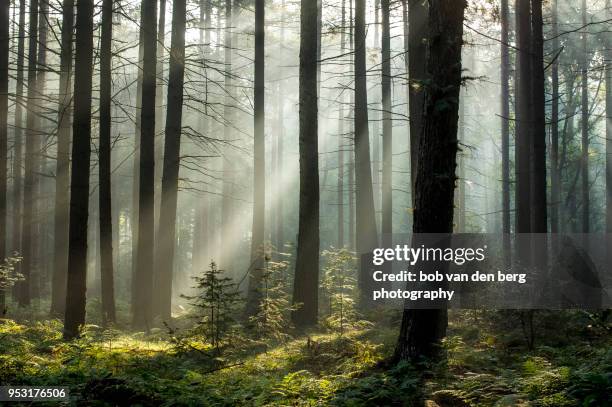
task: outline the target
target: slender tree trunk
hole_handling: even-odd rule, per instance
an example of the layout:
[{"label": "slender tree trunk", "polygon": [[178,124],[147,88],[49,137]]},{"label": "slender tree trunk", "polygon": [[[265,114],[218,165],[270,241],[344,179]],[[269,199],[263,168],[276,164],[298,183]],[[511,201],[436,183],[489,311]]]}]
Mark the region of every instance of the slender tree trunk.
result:
[{"label": "slender tree trunk", "polygon": [[74,18],[74,0],[64,0],[62,11],[62,17],[60,63],[60,78],[58,114],[58,131],[55,191],[54,268],[52,286],[51,315],[63,315],[66,295],[66,279],[68,256],[68,249],[67,245],[69,229],[69,199],[70,181],[69,177],[70,165],[70,131],[72,116],[72,62]]},{"label": "slender tree trunk", "polygon": [[[550,153],[551,179],[551,193],[550,216],[551,232],[554,234],[559,232],[559,207],[561,199],[560,192],[559,153],[559,63],[557,58],[552,62],[551,73],[552,78],[551,123],[551,149]],[[552,0],[552,36],[553,38],[552,47],[555,57],[559,51],[558,26],[558,0]]]},{"label": "slender tree trunk", "polygon": [[185,36],[186,14],[186,0],[174,0],[172,16],[172,30],[167,104],[168,108],[166,121],[161,202],[160,227],[158,236],[157,257],[158,276],[161,317],[167,321],[171,316],[172,287],[174,255],[176,239],[176,228],[178,185],[178,180],[180,164],[180,146],[182,123],[183,89],[185,62]]},{"label": "slender tree trunk", "polygon": [[[382,220],[379,215],[382,211],[382,198],[381,171],[381,136],[380,127],[381,115],[379,111],[383,109],[382,104],[377,103],[379,96],[373,92],[374,103],[372,107],[369,111],[371,115],[372,138],[372,158],[371,162],[372,168],[372,176],[375,216],[377,226],[379,223],[379,219],[382,228]],[[374,0],[374,47],[382,46],[380,35],[380,27],[381,23],[380,18],[381,0]],[[375,52],[376,58],[374,61],[374,66],[380,65],[383,70],[384,68],[379,61]],[[380,97],[382,100],[382,93]]]},{"label": "slender tree trunk", "polygon": [[409,31],[408,46],[409,111],[410,123],[410,145],[411,171],[412,201],[416,200],[414,191],[417,174],[419,153],[418,150],[420,144],[419,139],[421,132],[423,118],[422,117],[424,98],[424,82],[427,78],[426,63],[427,38],[428,22],[428,3],[421,0],[408,0],[409,7],[408,14],[408,27]]},{"label": "slender tree trunk", "polygon": [[255,63],[254,96],[254,151],[253,216],[250,271],[246,310],[247,316],[256,315],[261,299],[260,287],[264,263],[264,252],[265,204],[265,137],[264,86],[264,67],[265,5],[265,0],[255,0]]},{"label": "slender tree trunk", "polygon": [[[278,112],[277,163],[277,172],[278,182],[282,188],[283,184],[284,162],[284,140],[285,136],[284,121],[284,104],[282,100],[284,96],[284,77],[285,73],[282,67],[279,67],[279,75],[281,79],[278,83],[278,96],[279,100],[278,107]],[[284,208],[283,199],[278,199],[276,210],[276,247],[279,252],[284,252],[284,238],[283,234],[284,228]],[[285,20],[285,1],[281,0],[281,16],[279,60],[283,61],[284,52]]]},{"label": "slender tree trunk", "polygon": [[230,146],[233,135],[232,127],[233,117],[232,104],[234,103],[233,98],[232,55],[233,49],[233,19],[232,0],[225,0],[224,61],[224,86],[225,90],[224,111],[223,119],[227,121],[223,128],[223,135],[225,143],[223,149],[223,174],[222,195],[221,218],[222,218],[221,239],[223,247],[223,257],[221,260],[221,266],[227,270],[232,268],[229,264],[233,256],[233,249],[234,245],[231,240],[234,239],[235,225],[232,201],[233,186],[235,181],[234,176],[233,160],[234,156]]},{"label": "slender tree trunk", "polygon": [[504,261],[506,265],[510,265],[511,259],[510,239],[509,235],[511,231],[510,220],[510,113],[510,64],[509,41],[509,9],[508,0],[502,0],[501,5],[501,124],[502,158],[502,226],[504,254]]},{"label": "slender tree trunk", "polygon": [[157,9],[155,0],[142,0],[141,13],[141,31],[143,47],[143,76],[141,102],[139,181],[139,195],[137,259],[134,297],[132,302],[133,328],[149,330],[152,322],[152,309],[154,250],[154,182],[155,164],[154,160],[155,126],[156,63],[156,43]]},{"label": "slender tree trunk", "polygon": [[102,306],[103,322],[115,323],[115,310],[114,287],[112,213],[111,170],[111,95],[112,35],[113,0],[104,0],[102,6],[102,29],[100,47],[100,117],[99,162],[99,228],[100,250]]},{"label": "slender tree trunk", "polygon": [[71,180],[71,188],[68,270],[64,333],[64,339],[69,340],[79,336],[79,329],[85,322],[86,289],[88,220],[90,163],[92,82],[93,70],[93,17],[94,5],[93,0],[77,0],[75,78],[74,111]]},{"label": "slender tree trunk", "polygon": [[381,47],[382,51],[381,55],[382,59],[382,99],[383,133],[383,163],[382,186],[382,225],[381,229],[383,238],[383,246],[389,247],[391,243],[392,225],[392,130],[391,71],[390,28],[390,7],[389,0],[381,0],[382,14],[382,43]]},{"label": "slender tree trunk", "polygon": [[[344,230],[345,228],[344,221],[344,173],[345,169],[344,156],[344,111],[344,90],[341,88],[339,100],[340,105],[339,110],[338,135],[338,167],[337,190],[337,207],[338,211],[337,218],[338,223],[337,226],[338,231],[337,244],[337,248],[343,248],[345,244]],[[346,37],[345,33],[346,27],[346,0],[342,0],[341,16],[341,47],[340,54],[344,55],[346,47]]]},{"label": "slender tree trunk", "polygon": [[[6,225],[7,217],[7,160],[8,128],[8,96],[9,74],[9,60],[10,38],[9,34],[10,10],[10,2],[6,0],[0,4],[0,261],[6,257],[7,235]],[[3,287],[0,291],[0,316],[4,316],[6,312],[5,307],[5,291]]]},{"label": "slender tree trunk", "polygon": [[[606,232],[612,235],[612,43],[608,33],[606,37],[606,50],[605,54],[606,74],[606,136],[606,224]],[[612,12],[610,0],[606,0],[607,19],[612,18]],[[612,250],[608,249],[607,253],[612,254]],[[608,245],[610,249],[610,242]]]},{"label": "slender tree trunk", "polygon": [[317,23],[318,17],[317,4],[313,2],[301,2],[300,22],[301,26],[300,39],[299,131],[300,173],[300,199],[297,253],[293,297],[293,302],[298,308],[292,312],[292,321],[300,328],[316,325],[318,312],[319,250],[319,199],[318,136],[317,58]]},{"label": "slender tree trunk", "polygon": [[[531,133],[533,104],[532,103],[532,82],[533,72],[532,68],[531,47],[532,42],[531,25],[530,0],[516,0],[516,30],[518,51],[517,56],[517,85],[515,102],[516,116],[515,128],[516,132],[515,162],[516,180],[516,233],[522,234],[531,232],[531,174],[532,146]],[[527,239],[523,238],[517,248],[517,261],[527,265],[531,264],[531,247]]]},{"label": "slender tree trunk", "polygon": [[[588,88],[588,58],[587,39],[588,35],[586,32],[582,34],[582,50],[581,75],[582,79],[581,92],[582,97],[581,108],[581,116],[582,150],[581,173],[582,186],[581,190],[582,200],[582,233],[589,233],[590,229],[590,209],[589,186],[589,155],[588,151],[589,147],[589,111]],[[587,5],[586,0],[582,0],[582,23],[585,28],[587,24]]]},{"label": "slender tree trunk", "polygon": [[[459,101],[462,71],[461,64],[461,55],[465,1],[449,0],[431,0],[429,10],[429,39],[427,65],[432,85],[426,88],[422,133],[420,139],[413,233],[452,233],[453,225],[453,206],[456,160],[458,145],[457,137]],[[399,338],[395,351],[395,360],[414,359],[424,356],[435,356],[438,349],[437,345],[446,334],[447,322],[447,309],[429,309],[425,310],[405,309],[403,315]],[[440,110],[439,105],[442,101],[450,107]]]},{"label": "slender tree trunk", "polygon": [[[12,170],[13,174],[13,191],[12,195],[13,205],[12,246],[13,252],[21,253],[22,210],[22,164],[23,104],[24,79],[25,39],[25,24],[26,4],[26,0],[20,0],[19,7],[19,20],[17,54],[17,64],[15,121],[14,142],[14,157]],[[20,301],[23,285],[18,281],[13,288],[13,296],[15,300]],[[15,270],[17,272],[21,272],[21,264],[17,263]]]},{"label": "slender tree trunk", "polygon": [[366,307],[371,301],[370,289],[372,284],[370,254],[371,250],[378,245],[378,241],[373,193],[368,124],[368,115],[366,63],[365,0],[356,0],[355,23],[355,115],[354,119],[355,133],[354,137],[355,159],[356,207],[356,247],[358,256],[362,256],[359,268],[358,283],[361,295],[360,302],[362,307]]},{"label": "slender tree trunk", "polygon": [[28,84],[26,112],[26,144],[23,201],[22,244],[22,251],[21,274],[23,275],[22,290],[18,299],[20,306],[30,305],[32,281],[32,268],[34,252],[32,248],[33,230],[32,222],[34,207],[34,175],[36,159],[36,140],[39,136],[36,132],[36,114],[37,64],[38,53],[37,48],[38,42],[37,38],[38,30],[38,0],[30,0],[29,17]]},{"label": "slender tree trunk", "polygon": [[[163,113],[164,85],[164,65],[165,43],[166,5],[166,0],[159,0],[159,9],[157,39],[157,58],[156,73],[157,77],[156,94],[156,103],[155,150],[155,161],[161,163],[163,159],[164,133],[164,117]],[[162,166],[158,165],[155,168],[155,210],[154,214],[155,218],[155,224],[154,231],[157,232],[159,228],[161,206],[161,200]],[[158,312],[155,308],[153,312]]]},{"label": "slender tree trunk", "polygon": [[[348,226],[349,242],[349,246],[350,250],[355,250],[356,246],[355,237],[355,172],[354,149],[355,151],[354,138],[355,130],[353,121],[351,130],[352,138],[351,142],[353,151],[349,154],[348,173],[348,188],[349,222]],[[349,46],[353,61],[353,68],[354,66],[354,30],[353,7],[353,0],[349,0]],[[355,91],[350,92],[350,106],[353,111],[355,96]]]}]

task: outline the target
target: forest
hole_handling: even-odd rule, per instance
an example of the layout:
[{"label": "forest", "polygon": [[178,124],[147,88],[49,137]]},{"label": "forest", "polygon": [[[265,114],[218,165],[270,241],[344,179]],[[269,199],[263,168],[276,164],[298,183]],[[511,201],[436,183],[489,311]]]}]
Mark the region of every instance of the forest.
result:
[{"label": "forest", "polygon": [[[30,406],[33,396],[12,398],[8,388],[63,388],[63,396],[36,398],[39,405],[112,406],[422,406],[434,407],[503,406],[612,406],[612,127],[612,4],[605,0],[0,0],[0,401]],[[417,248],[421,234],[493,236],[504,248],[499,260],[510,268],[538,268],[553,280],[559,264],[585,258],[584,252],[564,245],[563,236],[580,236],[586,246],[603,244],[607,262],[580,261],[588,267],[575,280],[594,284],[603,295],[590,306],[533,307],[475,306],[421,308],[373,301],[372,250],[392,246],[400,235],[411,235]]]}]

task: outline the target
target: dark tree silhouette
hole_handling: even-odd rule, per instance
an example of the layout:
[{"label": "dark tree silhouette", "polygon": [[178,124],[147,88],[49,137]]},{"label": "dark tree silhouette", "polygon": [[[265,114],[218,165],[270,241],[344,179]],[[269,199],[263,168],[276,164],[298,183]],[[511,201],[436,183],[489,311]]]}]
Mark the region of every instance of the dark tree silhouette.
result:
[{"label": "dark tree silhouette", "polygon": [[[588,32],[583,32],[582,37],[581,79],[581,140],[582,154],[580,170],[581,174],[582,220],[582,233],[589,233],[590,229],[590,196],[589,191],[590,187],[589,182],[589,121],[588,76],[588,51],[587,42]],[[587,4],[586,0],[582,0],[582,25],[587,28]]]},{"label": "dark tree silhouette", "polygon": [[508,0],[502,0],[500,12],[501,32],[501,130],[502,152],[502,231],[504,234],[504,251],[506,264],[510,264],[510,240],[508,235],[511,231],[510,220],[510,63],[509,40],[509,11]]},{"label": "dark tree silhouette", "polygon": [[318,148],[318,108],[317,85],[318,69],[317,65],[318,41],[318,8],[316,2],[301,2],[301,17],[300,46],[299,113],[300,190],[298,237],[293,298],[293,304],[299,307],[292,312],[292,321],[299,327],[312,326],[317,324],[319,267],[319,181]]},{"label": "dark tree silhouette", "polygon": [[52,280],[51,315],[63,315],[66,295],[66,278],[68,258],[68,249],[67,245],[69,230],[68,225],[70,194],[70,131],[72,116],[72,73],[74,14],[74,0],[64,0],[62,8],[62,17],[60,63],[60,74],[58,116],[58,128],[55,193],[54,245],[54,268]]},{"label": "dark tree silhouette", "polygon": [[139,169],[138,218],[138,237],[136,257],[136,268],[134,276],[134,289],[132,302],[133,328],[147,330],[151,327],[152,317],[152,308],[154,253],[154,178],[155,110],[156,78],[156,49],[157,5],[155,0],[143,0],[141,8],[141,40],[143,48],[141,108],[140,115]]},{"label": "dark tree silhouette", "polygon": [[392,116],[391,73],[390,20],[390,7],[389,0],[381,0],[382,22],[382,99],[383,133],[383,163],[382,186],[382,223],[381,230],[383,237],[383,246],[389,246],[391,242],[390,236],[393,232],[392,227],[392,162],[393,155],[392,140]]},{"label": "dark tree silhouette", "polygon": [[102,16],[100,50],[100,124],[99,147],[99,220],[100,246],[101,276],[102,306],[103,322],[115,322],[114,273],[113,266],[112,209],[111,176],[111,88],[112,46],[112,34],[113,0],[104,0],[102,4]]},{"label": "dark tree silhouette", "polygon": [[87,254],[87,232],[89,212],[89,190],[91,139],[93,48],[93,13],[94,5],[93,0],[77,0],[76,35],[75,76],[73,138],[72,151],[70,217],[66,307],[65,314],[64,339],[69,340],[79,336],[79,329],[85,322],[86,288]]},{"label": "dark tree silhouette", "polygon": [[[4,1],[0,6],[0,260],[4,259],[6,255],[6,245],[7,195],[7,149],[8,127],[8,95],[9,73],[9,50],[10,46],[9,29],[10,2]],[[0,292],[0,315],[4,315],[5,307],[5,292],[3,288]]]},{"label": "dark tree silhouette", "polygon": [[[454,0],[430,0],[429,5],[429,26],[427,68],[431,83],[427,86],[419,151],[413,233],[453,233],[453,205],[455,182],[456,157],[458,149],[457,130],[462,67],[461,62],[461,54],[463,39],[463,19],[466,2]],[[436,354],[440,340],[446,335],[447,317],[447,309],[404,309],[400,333],[394,356],[396,360],[417,358],[423,356],[431,356]],[[434,178],[430,174],[438,174]]]},{"label": "dark tree silhouette", "polygon": [[157,258],[156,262],[160,299],[160,316],[167,321],[171,316],[172,282],[174,257],[176,237],[176,227],[178,184],[178,180],[180,164],[180,150],[182,123],[183,89],[185,61],[186,0],[174,0],[173,5],[169,76],[167,96],[167,116],[166,120],[160,218],[157,248]]}]

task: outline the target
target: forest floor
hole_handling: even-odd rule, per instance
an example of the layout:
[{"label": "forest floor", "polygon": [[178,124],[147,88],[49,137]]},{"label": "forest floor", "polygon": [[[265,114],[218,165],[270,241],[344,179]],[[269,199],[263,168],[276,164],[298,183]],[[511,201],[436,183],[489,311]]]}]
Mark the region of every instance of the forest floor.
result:
[{"label": "forest floor", "polygon": [[523,326],[525,314],[518,311],[498,312],[452,312],[448,338],[445,343],[447,357],[444,362],[424,363],[418,369],[406,362],[389,369],[382,363],[392,352],[398,325],[395,316],[386,319],[387,327],[365,323],[344,333],[319,331],[275,343],[235,337],[220,354],[202,342],[184,340],[165,330],[155,330],[148,335],[140,333],[130,334],[89,326],[80,340],[69,343],[62,342],[60,321],[20,323],[8,319],[0,321],[0,384],[70,386],[71,405],[180,406],[304,406],[327,405],[350,406],[513,406],[612,406],[612,343],[609,325],[598,327],[595,319],[586,313],[538,312],[533,320],[537,327],[533,349],[527,349]]}]

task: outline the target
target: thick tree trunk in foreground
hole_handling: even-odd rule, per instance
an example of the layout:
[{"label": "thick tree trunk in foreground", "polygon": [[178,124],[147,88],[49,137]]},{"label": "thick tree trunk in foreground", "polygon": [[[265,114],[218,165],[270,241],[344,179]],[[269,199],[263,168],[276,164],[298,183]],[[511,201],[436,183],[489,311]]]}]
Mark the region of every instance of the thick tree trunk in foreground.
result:
[{"label": "thick tree trunk in foreground", "polygon": [[178,187],[178,180],[180,164],[180,145],[182,125],[183,90],[185,63],[185,36],[186,14],[186,0],[174,0],[172,16],[172,30],[168,89],[167,96],[167,114],[165,132],[161,204],[156,263],[159,300],[159,308],[162,319],[167,320],[171,317],[171,309],[173,270],[176,235],[176,226]]},{"label": "thick tree trunk in foreground", "polygon": [[68,340],[78,337],[80,328],[85,322],[87,254],[87,236],[89,196],[91,125],[91,114],[93,62],[93,15],[94,5],[93,0],[77,0],[75,77],[74,112],[71,181],[70,221],[66,308],[65,313],[64,339]]},{"label": "thick tree trunk in foreground", "polygon": [[74,0],[65,0],[62,7],[62,17],[60,63],[60,76],[58,114],[58,130],[55,193],[54,244],[54,269],[52,281],[52,299],[50,314],[55,315],[63,315],[65,310],[66,280],[68,258],[69,206],[70,198],[69,194],[70,186],[70,131],[72,116],[72,62],[74,18]]},{"label": "thick tree trunk in foreground", "polygon": [[99,224],[102,304],[103,322],[115,323],[114,277],[113,260],[111,174],[111,93],[112,37],[112,26],[113,0],[104,0],[102,6],[102,29],[100,47],[100,129],[99,152]]},{"label": "thick tree trunk in foreground", "polygon": [[264,240],[265,218],[265,137],[264,86],[264,72],[265,0],[255,0],[255,53],[254,106],[254,152],[253,215],[251,251],[251,260],[248,293],[247,293],[246,316],[253,316],[258,310],[261,299],[260,287],[264,263]]},{"label": "thick tree trunk in foreground", "polygon": [[356,211],[356,248],[358,256],[362,256],[359,267],[358,284],[360,291],[360,303],[363,308],[372,302],[370,290],[372,286],[371,267],[368,254],[378,245],[378,241],[373,193],[368,123],[366,61],[365,0],[356,0],[355,5],[355,109],[354,115],[355,131],[354,139],[355,157]]},{"label": "thick tree trunk in foreground", "polygon": [[[453,228],[453,204],[455,181],[456,157],[458,149],[457,137],[459,101],[461,81],[461,55],[465,1],[451,0],[431,0],[429,12],[429,49],[427,63],[428,71],[433,83],[427,87],[422,131],[420,141],[417,178],[416,183],[416,203],[413,229],[413,233],[451,233]],[[412,309],[404,309],[400,333],[394,356],[395,360],[408,359],[415,359],[422,356],[432,356],[436,354],[440,340],[446,335],[447,319],[447,309],[420,310]],[[430,175],[438,174],[437,178]]]},{"label": "thick tree trunk in foreground", "polygon": [[317,56],[318,48],[317,31],[318,11],[317,2],[302,2],[301,7],[299,102],[300,199],[299,210],[298,240],[293,297],[293,305],[301,304],[292,314],[292,321],[299,327],[313,326],[317,324],[318,306],[319,257],[319,197],[318,138]]},{"label": "thick tree trunk in foreground", "polygon": [[134,329],[142,329],[149,330],[152,322],[152,308],[154,253],[154,169],[155,117],[156,73],[156,43],[157,9],[155,0],[143,0],[141,8],[141,40],[143,44],[143,75],[141,101],[140,142],[138,213],[138,237],[136,259],[137,263],[134,277],[134,297],[132,301],[133,325]]},{"label": "thick tree trunk in foreground", "polygon": [[[0,6],[0,262],[6,257],[6,240],[7,232],[6,228],[7,212],[7,159],[8,115],[8,96],[9,74],[9,50],[10,46],[9,29],[10,1],[4,0]],[[4,316],[5,312],[5,290],[0,288],[0,316]]]}]

